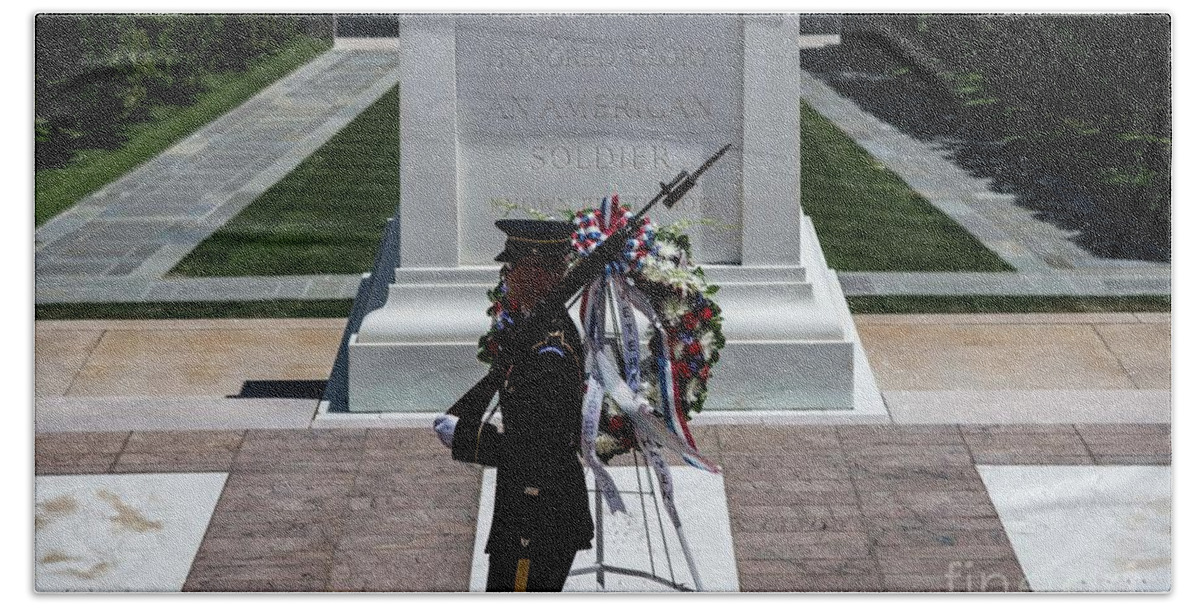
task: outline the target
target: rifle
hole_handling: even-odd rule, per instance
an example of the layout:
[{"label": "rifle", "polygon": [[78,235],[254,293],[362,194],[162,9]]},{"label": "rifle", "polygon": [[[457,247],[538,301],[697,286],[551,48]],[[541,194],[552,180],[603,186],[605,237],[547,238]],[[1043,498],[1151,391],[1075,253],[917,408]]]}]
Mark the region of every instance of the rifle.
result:
[{"label": "rifle", "polygon": [[[561,308],[583,288],[601,274],[607,265],[620,259],[627,241],[638,227],[641,220],[651,208],[660,202],[670,210],[696,183],[697,178],[722,157],[732,144],[727,144],[706,161],[695,172],[682,171],[668,183],[659,182],[660,192],[629,220],[622,228],[611,235],[593,251],[572,267],[560,282],[534,309],[529,318],[547,314]],[[522,325],[518,325],[515,329],[519,338]],[[517,343],[527,343],[518,339]]]},{"label": "rifle", "polygon": [[[669,182],[659,184],[660,192],[629,220],[622,228],[611,235],[594,250],[571,268],[563,278],[534,308],[528,318],[518,320],[502,347],[501,357],[520,350],[520,345],[531,345],[541,338],[534,329],[539,325],[533,321],[560,310],[586,286],[603,273],[607,265],[621,259],[626,243],[648,211],[660,202],[669,209],[677,203],[695,186],[697,178],[725,154],[732,144],[727,144],[707,160],[693,172],[682,171]],[[446,413],[457,415],[471,403],[479,403],[481,396],[500,380],[493,372],[501,366],[494,365],[492,370]],[[494,391],[486,396],[489,400]]]}]

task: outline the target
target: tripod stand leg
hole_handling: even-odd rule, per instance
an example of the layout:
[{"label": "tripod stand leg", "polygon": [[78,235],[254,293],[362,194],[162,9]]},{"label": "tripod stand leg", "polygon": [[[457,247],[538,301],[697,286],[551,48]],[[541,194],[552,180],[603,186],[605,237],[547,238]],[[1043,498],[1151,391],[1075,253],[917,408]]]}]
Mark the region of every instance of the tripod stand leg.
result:
[{"label": "tripod stand leg", "polygon": [[596,524],[595,528],[596,548],[596,565],[597,563],[596,577],[597,583],[600,589],[604,589],[605,585],[604,570],[604,541],[603,524],[604,516],[603,511],[602,494],[598,489],[595,493],[595,502]]},{"label": "tripod stand leg", "polygon": [[700,592],[704,590],[695,561],[683,531],[681,525],[677,525],[675,529],[687,564],[695,585],[695,591]]}]

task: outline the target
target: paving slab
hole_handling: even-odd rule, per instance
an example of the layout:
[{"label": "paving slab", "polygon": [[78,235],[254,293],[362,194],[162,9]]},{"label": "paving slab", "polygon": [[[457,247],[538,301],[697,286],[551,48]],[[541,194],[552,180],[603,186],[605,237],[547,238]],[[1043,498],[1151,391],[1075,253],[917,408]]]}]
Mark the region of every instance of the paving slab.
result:
[{"label": "paving slab", "polygon": [[64,395],[70,387],[77,374],[101,338],[103,330],[75,329],[52,329],[38,324],[35,331],[34,367],[35,371],[35,397]]},{"label": "paving slab", "polygon": [[184,472],[229,471],[234,455],[240,447],[246,431],[239,429],[227,431],[177,431],[155,432],[135,431],[131,433],[113,467],[115,473],[157,472]]},{"label": "paving slab", "polygon": [[240,393],[246,380],[309,380],[326,378],[332,366],[342,332],[331,329],[297,329],[281,333],[266,329],[194,330],[114,330],[106,332],[79,373],[67,397],[137,396],[234,395]]},{"label": "paving slab", "polygon": [[971,453],[973,462],[977,464],[1000,465],[1042,464],[1085,465],[1094,464],[1093,456],[1073,425],[1026,424],[1022,425],[963,425],[962,431]]},{"label": "paving slab", "polygon": [[[733,543],[725,500],[725,488],[721,476],[688,467],[671,467],[684,533],[695,557],[702,590],[716,592],[734,592],[739,590]],[[689,573],[682,550],[669,522],[664,518],[666,545],[658,531],[658,520],[653,510],[643,513],[640,509],[638,475],[633,467],[611,467],[611,472],[629,507],[628,514],[604,514],[604,563],[647,572],[695,588],[696,583]],[[495,469],[487,468],[483,474],[471,575],[471,591],[485,591],[487,577],[487,557],[483,551],[491,521],[495,483]],[[650,592],[671,591],[661,584],[635,577],[607,573],[603,591]],[[564,592],[588,592],[602,590],[593,574],[577,574],[569,577]],[[572,571],[596,564],[595,548],[577,553]],[[649,488],[651,482],[644,467],[641,471],[643,488]],[[589,489],[595,489],[592,476],[587,474]],[[648,524],[650,532],[648,537],[645,528]]]},{"label": "paving slab", "polygon": [[228,474],[224,473],[158,474],[135,475],[38,476],[35,481],[36,516],[35,521],[35,588],[41,592],[91,591],[162,592],[180,591]]},{"label": "paving slab", "polygon": [[1170,390],[1076,390],[1043,389],[1039,390],[944,390],[922,391],[884,391],[883,395],[892,418],[897,424],[1055,424],[1088,423],[1169,423],[1172,418],[1172,399]]},{"label": "paving slab", "polygon": [[306,428],[311,425],[317,403],[315,399],[235,399],[222,396],[129,397],[117,396],[94,397],[43,397],[37,399],[35,407],[35,427],[38,432],[115,432],[126,431],[227,430],[265,428]]},{"label": "paving slab", "polygon": [[[733,424],[782,425],[911,423],[1170,422],[1171,394],[1169,390],[1169,316],[1148,317],[1142,323],[1124,313],[1068,315],[984,315],[981,324],[971,315],[860,315],[856,318],[889,407],[878,415],[862,417],[795,415],[784,412],[706,412],[694,421],[696,428]],[[366,415],[319,412],[313,400],[226,399],[250,380],[323,380],[327,375],[344,319],[200,319],[196,320],[128,320],[40,321],[35,324],[35,353],[37,357],[37,428],[60,430],[101,430],[289,427],[428,427],[433,415],[382,414]],[[1036,368],[1039,361],[1057,359],[1065,387]],[[953,364],[960,373],[952,379],[931,376],[922,369]],[[1089,382],[1096,378],[1125,388],[1068,388]],[[1044,330],[1072,335],[1075,343],[1058,339]],[[1159,373],[1158,388],[1149,387],[1154,373]],[[105,334],[106,338],[89,347],[88,340]],[[891,388],[916,385],[931,388],[916,390]],[[1004,356],[1016,366],[990,360]],[[1071,377],[1076,368],[1084,380]]]},{"label": "paving slab", "polygon": [[863,325],[859,332],[882,391],[1069,389],[1111,389],[1136,388],[1134,384],[1097,334],[1087,325],[1064,324],[1031,326],[995,325],[945,325],[935,326]]},{"label": "paving slab", "polygon": [[1171,389],[1172,343],[1171,327],[1169,323],[1142,324],[1133,325],[1119,324],[1097,324],[1095,329],[1139,389]]},{"label": "paving slab", "polygon": [[1172,316],[1170,312],[1140,312],[1138,313],[1133,313],[1139,322],[1148,323],[1165,323],[1170,324],[1172,321]]},{"label": "paving slab", "polygon": [[[1163,322],[1160,317],[1138,318],[1146,313],[1131,313],[1116,312],[1112,313],[960,313],[938,314],[860,314],[852,316],[857,326],[870,325],[1035,325],[1058,324],[1123,324],[1145,322]],[[1168,321],[1170,313],[1165,313]]]},{"label": "paving slab", "polygon": [[1067,592],[1168,592],[1172,585],[1171,467],[1075,466],[982,466],[978,467],[1033,591]]},{"label": "paving slab", "polygon": [[1110,296],[1171,295],[1171,268],[1131,269],[1121,266],[1103,269],[1118,277],[1109,278],[1096,272],[1097,268],[1011,272],[928,272],[838,271],[837,275],[845,296],[913,295],[926,296],[987,295],[996,296]]},{"label": "paving slab", "polygon": [[[999,510],[1000,502],[966,454],[982,439],[1000,460],[1030,453],[1048,457],[1037,465],[1053,464],[1057,447],[1071,428],[1096,455],[1170,454],[1170,425],[907,425],[788,427],[769,429],[763,442],[749,425],[704,428],[705,451],[725,466],[723,490],[739,590],[746,591],[1016,591],[1028,589],[1019,545]],[[186,590],[270,591],[467,591],[470,585],[482,477],[480,468],[453,462],[429,428],[415,429],[357,429],[102,433],[39,433],[35,440],[38,475],[57,466],[87,464],[98,455],[110,462],[176,470],[189,464],[229,474],[194,559],[171,560],[187,569]],[[1058,542],[1090,547],[1091,541],[1070,536]],[[954,457],[933,462],[921,456],[930,452]],[[707,505],[702,516],[713,517],[713,505]],[[1135,549],[1122,554],[1142,559]],[[1080,506],[1068,500],[1054,506]],[[782,488],[768,499],[771,486]]]},{"label": "paving slab", "polygon": [[326,329],[335,330],[345,328],[346,318],[287,318],[237,319],[203,318],[201,319],[120,319],[44,320],[35,322],[36,331],[93,331],[116,330],[132,331],[139,330],[162,331],[252,329],[280,332],[295,329]]},{"label": "paving slab", "polygon": [[66,474],[109,473],[129,436],[129,431],[97,432],[77,432],[71,429],[66,429],[72,432],[61,432],[43,433],[39,431],[35,436],[35,471],[37,475]]},{"label": "paving slab", "polygon": [[1080,436],[1092,454],[1097,464],[1108,465],[1167,465],[1172,463],[1172,450],[1171,425],[1165,424],[1092,423],[1075,425]]}]

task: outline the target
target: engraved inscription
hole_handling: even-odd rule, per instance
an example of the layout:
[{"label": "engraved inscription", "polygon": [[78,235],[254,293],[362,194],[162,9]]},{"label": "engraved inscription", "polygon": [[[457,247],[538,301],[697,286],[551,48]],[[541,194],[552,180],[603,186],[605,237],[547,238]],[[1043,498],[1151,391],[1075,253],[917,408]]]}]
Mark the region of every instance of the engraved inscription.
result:
[{"label": "engraved inscription", "polygon": [[[459,221],[463,227],[459,263],[490,264],[503,239],[491,225],[500,216],[560,217],[561,212],[596,206],[605,194],[616,191],[628,202],[646,201],[657,193],[658,183],[690,169],[727,142],[741,142],[743,41],[741,18],[735,15],[611,15],[581,16],[538,15],[530,16],[465,16],[456,18],[455,51],[457,118]],[[740,218],[740,160],[736,149],[688,198],[687,204],[674,210],[660,209],[654,219],[665,224],[711,218],[726,226]],[[738,259],[737,232],[715,230],[706,225],[694,235],[698,261]]]},{"label": "engraved inscription", "polygon": [[575,41],[551,38],[546,46],[534,47],[506,46],[487,56],[487,67],[495,69],[521,69],[538,68],[585,69],[623,67],[628,68],[663,68],[680,69],[708,67],[712,64],[715,50],[707,45],[678,44],[658,45],[630,42],[601,45],[585,41]]},{"label": "engraved inscription", "polygon": [[561,97],[536,100],[526,95],[513,95],[493,99],[489,106],[489,114],[506,120],[591,119],[631,121],[636,120],[682,119],[689,120],[706,119],[711,120],[714,116],[714,107],[712,102],[694,93],[690,92],[676,95],[652,95],[643,97],[616,93],[602,93],[589,96]]},{"label": "engraved inscription", "polygon": [[589,145],[559,145],[532,145],[529,168],[533,170],[544,170],[615,169],[641,171],[669,170],[676,167],[667,148],[659,145],[632,145],[628,146],[603,144]]}]

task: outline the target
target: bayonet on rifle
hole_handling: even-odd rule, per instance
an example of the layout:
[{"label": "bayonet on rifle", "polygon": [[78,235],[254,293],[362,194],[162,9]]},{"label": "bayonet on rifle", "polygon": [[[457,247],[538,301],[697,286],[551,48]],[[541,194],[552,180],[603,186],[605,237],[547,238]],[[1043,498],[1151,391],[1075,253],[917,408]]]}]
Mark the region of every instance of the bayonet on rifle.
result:
[{"label": "bayonet on rifle", "polygon": [[[599,246],[570,269],[559,284],[536,306],[528,318],[517,319],[502,347],[502,358],[520,350],[523,345],[531,345],[542,337],[538,335],[526,335],[539,324],[531,322],[539,316],[553,313],[556,308],[560,309],[585,286],[602,274],[605,266],[620,259],[627,241],[647,212],[660,202],[668,208],[674,207],[695,185],[697,179],[732,147],[728,143],[693,172],[682,171],[669,182],[659,184],[660,189],[657,195],[630,219],[623,228],[613,233]],[[502,378],[501,366],[494,363],[492,370],[446,413],[462,416],[468,404],[485,403],[497,389]]]}]

